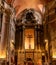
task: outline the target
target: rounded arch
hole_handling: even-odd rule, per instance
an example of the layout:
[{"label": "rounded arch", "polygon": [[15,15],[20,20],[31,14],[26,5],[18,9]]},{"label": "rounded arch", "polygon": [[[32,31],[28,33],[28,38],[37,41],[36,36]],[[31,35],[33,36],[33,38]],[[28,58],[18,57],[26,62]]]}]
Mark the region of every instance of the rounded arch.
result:
[{"label": "rounded arch", "polygon": [[42,16],[41,12],[35,10],[31,8],[30,9],[26,9],[21,12],[20,13],[17,18],[17,24],[29,24],[30,23],[35,24],[39,25],[37,24],[42,24]]}]

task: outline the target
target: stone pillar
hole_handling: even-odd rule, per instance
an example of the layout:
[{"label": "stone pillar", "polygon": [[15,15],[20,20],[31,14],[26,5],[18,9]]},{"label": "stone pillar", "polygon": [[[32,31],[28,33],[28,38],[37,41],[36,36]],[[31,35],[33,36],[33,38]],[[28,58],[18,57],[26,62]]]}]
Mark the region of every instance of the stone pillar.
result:
[{"label": "stone pillar", "polygon": [[38,26],[37,31],[37,41],[38,39],[37,44],[38,45],[37,47],[38,51],[41,47],[40,46],[40,40],[41,42],[40,37],[40,30],[39,32],[40,26]]},{"label": "stone pillar", "polygon": [[37,57],[38,59],[37,54],[37,26],[35,26],[35,34],[34,38],[35,36],[34,41],[35,39],[34,43],[35,41],[34,46],[35,47],[34,54],[34,62],[35,60],[34,64],[38,63],[37,62]]},{"label": "stone pillar", "polygon": [[23,36],[22,41],[23,41],[22,44],[22,65],[24,65],[25,55],[25,33],[24,29],[25,31],[25,26],[23,26],[22,29],[22,38]]},{"label": "stone pillar", "polygon": [[35,39],[34,43],[35,41],[34,45],[36,52],[37,50],[37,26],[35,26],[35,37],[34,41]]},{"label": "stone pillar", "polygon": [[8,33],[7,33],[9,26],[9,15],[4,12],[3,15],[2,27],[1,34],[1,42],[0,46],[1,54],[5,55],[6,57],[6,46],[8,37]]},{"label": "stone pillar", "polygon": [[24,52],[24,60],[25,58],[25,26],[23,26],[23,40],[22,49]]},{"label": "stone pillar", "polygon": [[42,44],[40,44],[44,42],[41,42],[41,36],[42,38],[41,33],[42,33],[41,29],[42,31],[41,27],[42,29],[41,25],[37,25],[37,53],[36,51],[37,59],[36,57],[37,61],[36,63],[38,64],[40,61],[41,65],[42,65],[42,54],[41,56],[42,52],[42,49],[41,48]]}]

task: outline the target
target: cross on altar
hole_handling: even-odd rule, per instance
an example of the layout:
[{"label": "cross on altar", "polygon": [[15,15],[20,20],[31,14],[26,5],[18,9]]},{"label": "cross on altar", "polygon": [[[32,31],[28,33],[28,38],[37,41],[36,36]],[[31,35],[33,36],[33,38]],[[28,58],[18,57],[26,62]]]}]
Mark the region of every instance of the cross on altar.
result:
[{"label": "cross on altar", "polygon": [[31,34],[28,34],[27,38],[29,39],[29,49],[31,49],[31,43],[30,45],[32,36]]}]

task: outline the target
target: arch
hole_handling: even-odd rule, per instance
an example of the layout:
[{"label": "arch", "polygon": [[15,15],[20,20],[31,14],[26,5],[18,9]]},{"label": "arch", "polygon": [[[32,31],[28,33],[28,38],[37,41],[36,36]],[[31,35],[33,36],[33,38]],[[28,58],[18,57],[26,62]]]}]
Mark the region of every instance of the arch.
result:
[{"label": "arch", "polygon": [[31,8],[30,9],[26,9],[24,10],[18,15],[17,20],[17,24],[20,24],[18,25],[23,24],[30,24],[28,23],[34,24],[38,24],[36,25],[41,24],[42,24],[42,14],[38,11],[35,10]]}]

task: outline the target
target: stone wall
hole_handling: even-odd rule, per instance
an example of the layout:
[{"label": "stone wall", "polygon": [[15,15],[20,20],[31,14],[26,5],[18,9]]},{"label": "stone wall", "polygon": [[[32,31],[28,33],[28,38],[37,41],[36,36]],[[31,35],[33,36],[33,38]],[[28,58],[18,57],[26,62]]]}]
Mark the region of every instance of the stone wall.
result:
[{"label": "stone wall", "polygon": [[[48,27],[47,29],[48,30],[48,33],[49,35],[47,37],[48,38],[48,42],[49,42],[49,54],[50,54],[50,57],[49,58],[50,58],[50,61],[49,62],[52,62],[52,60],[56,58],[56,29],[55,28],[56,28],[56,1],[55,0],[52,0],[51,2],[47,3],[47,5],[46,5],[46,13],[45,14],[46,15],[46,24]],[[51,4],[52,4],[52,5]],[[51,5],[51,6],[50,6]]]}]

